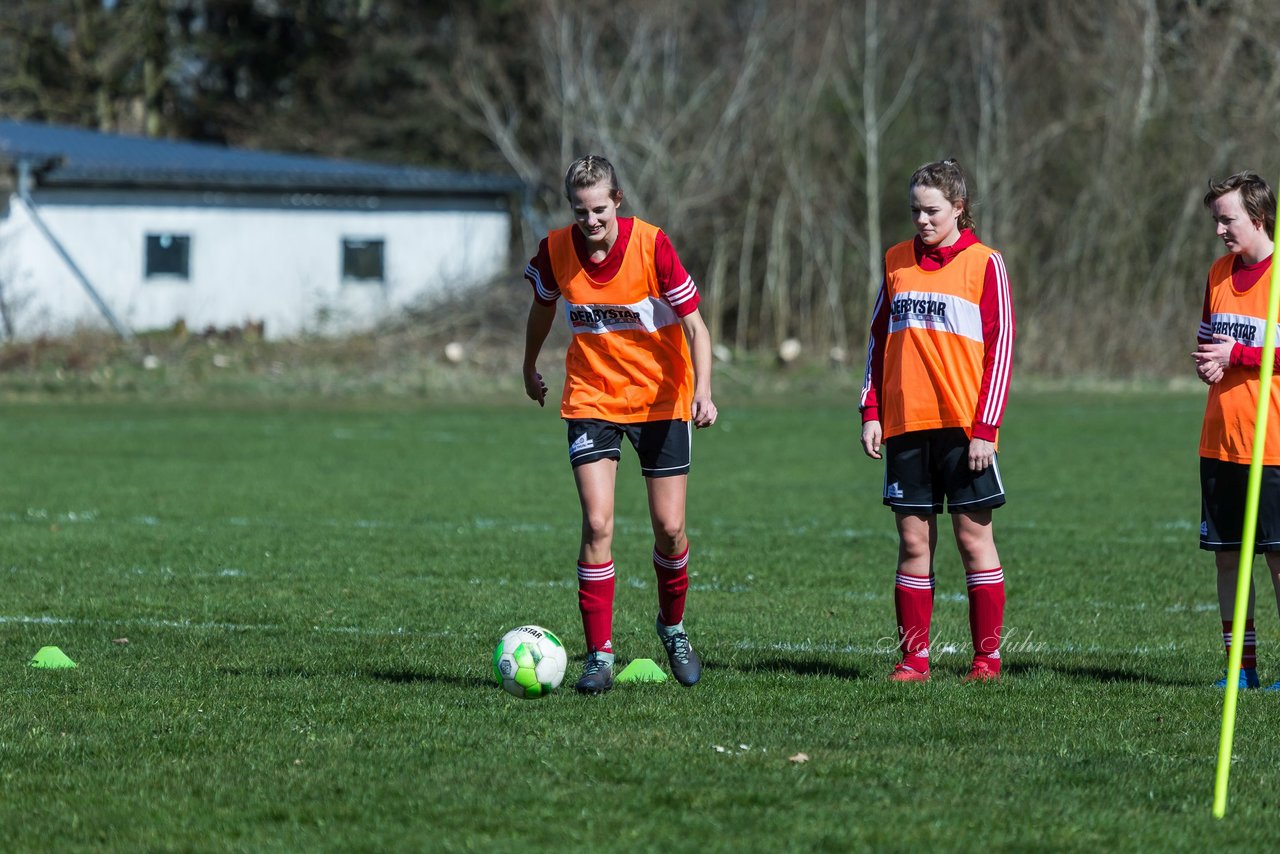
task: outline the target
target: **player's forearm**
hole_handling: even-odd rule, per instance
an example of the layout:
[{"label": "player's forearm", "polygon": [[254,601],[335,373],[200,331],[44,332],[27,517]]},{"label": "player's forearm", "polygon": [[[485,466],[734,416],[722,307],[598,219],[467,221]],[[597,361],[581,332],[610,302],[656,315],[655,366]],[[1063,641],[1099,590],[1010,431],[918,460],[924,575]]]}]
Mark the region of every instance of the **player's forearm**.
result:
[{"label": "player's forearm", "polygon": [[555,305],[545,305],[534,300],[531,305],[526,325],[524,356],[524,361],[523,365],[526,372],[535,368],[542,347],[551,329],[555,315]]},{"label": "player's forearm", "polygon": [[[1256,369],[1261,368],[1263,348],[1246,346],[1237,342],[1232,348],[1229,357],[1229,366]],[[1280,370],[1280,347],[1274,355],[1273,370]]]},{"label": "player's forearm", "polygon": [[695,396],[709,398],[712,393],[712,375],[713,355],[709,332],[701,318],[700,314],[697,310],[681,319],[688,343],[694,370],[695,388]]}]

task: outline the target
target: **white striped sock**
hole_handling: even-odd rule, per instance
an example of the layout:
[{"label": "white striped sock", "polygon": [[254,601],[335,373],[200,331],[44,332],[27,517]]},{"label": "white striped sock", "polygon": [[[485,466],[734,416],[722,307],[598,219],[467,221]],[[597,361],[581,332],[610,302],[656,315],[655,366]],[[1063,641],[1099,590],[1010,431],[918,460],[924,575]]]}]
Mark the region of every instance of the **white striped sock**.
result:
[{"label": "white striped sock", "polygon": [[966,573],[966,585],[970,588],[981,585],[1003,584],[1004,580],[1002,568],[970,572]]},{"label": "white striped sock", "polygon": [[935,578],[932,574],[926,577],[909,575],[899,572],[895,578],[895,585],[906,589],[923,590],[932,590],[935,586]]},{"label": "white striped sock", "polygon": [[652,559],[655,565],[669,572],[675,572],[687,568],[689,557],[689,548],[687,547],[681,555],[673,556],[668,556],[664,555],[655,548],[653,552]]},{"label": "white striped sock", "polygon": [[579,563],[577,569],[577,575],[579,580],[584,581],[605,581],[615,576],[615,565],[611,560],[607,565],[601,566],[590,566]]}]

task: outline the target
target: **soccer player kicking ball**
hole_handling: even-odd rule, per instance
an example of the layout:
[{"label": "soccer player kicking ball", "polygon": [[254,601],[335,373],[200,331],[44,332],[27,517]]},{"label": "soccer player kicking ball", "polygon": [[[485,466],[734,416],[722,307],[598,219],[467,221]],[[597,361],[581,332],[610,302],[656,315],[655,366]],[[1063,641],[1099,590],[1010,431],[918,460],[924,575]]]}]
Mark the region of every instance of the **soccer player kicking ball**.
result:
[{"label": "soccer player kicking ball", "polygon": [[[1252,456],[1260,378],[1263,336],[1268,312],[1268,283],[1271,273],[1277,201],[1270,186],[1255,173],[1244,171],[1219,182],[1211,181],[1204,200],[1228,253],[1213,263],[1207,278],[1203,311],[1194,358],[1198,377],[1210,386],[1199,445],[1202,509],[1200,548],[1215,553],[1217,586],[1224,644],[1229,657],[1233,641],[1243,643],[1238,688],[1258,688],[1253,583],[1250,577],[1248,607],[1243,639],[1232,638],[1235,591],[1240,561],[1248,476]],[[1264,554],[1280,607],[1280,385],[1272,382],[1258,511],[1255,552]],[[1215,684],[1225,689],[1226,675]],[[1279,681],[1266,690],[1280,690]]]},{"label": "soccer player kicking ball", "polygon": [[883,502],[895,512],[900,545],[894,594],[901,659],[888,678],[898,682],[918,682],[930,679],[929,640],[935,582],[932,561],[945,497],[967,582],[974,657],[966,681],[990,681],[1000,677],[1005,598],[1004,575],[992,532],[992,510],[1006,503],[996,455],[997,433],[1007,402],[1015,328],[1008,278],[1001,255],[975,237],[965,176],[954,159],[920,166],[909,182],[910,207],[918,236],[888,249],[883,280],[873,314],[862,400],[862,448],[870,458],[886,460]]},{"label": "soccer player kicking ball", "polygon": [[557,300],[562,299],[571,334],[560,413],[568,426],[568,450],[582,509],[582,534],[577,567],[579,604],[588,653],[578,692],[600,694],[612,688],[615,653],[611,642],[615,580],[612,548],[616,475],[624,435],[635,449],[646,484],[654,541],[652,560],[657,579],[658,611],[656,628],[675,678],[688,687],[699,681],[702,666],[683,625],[688,577],[689,545],[686,534],[686,498],[692,429],[713,426],[718,413],[711,397],[712,350],[709,333],[698,310],[699,293],[665,234],[653,224],[617,215],[624,196],[614,167],[605,158],[589,154],[572,163],[563,184],[576,224],[549,233],[524,273],[535,290],[527,324],[523,373],[527,396],[544,406],[547,389],[535,364],[555,317]]}]

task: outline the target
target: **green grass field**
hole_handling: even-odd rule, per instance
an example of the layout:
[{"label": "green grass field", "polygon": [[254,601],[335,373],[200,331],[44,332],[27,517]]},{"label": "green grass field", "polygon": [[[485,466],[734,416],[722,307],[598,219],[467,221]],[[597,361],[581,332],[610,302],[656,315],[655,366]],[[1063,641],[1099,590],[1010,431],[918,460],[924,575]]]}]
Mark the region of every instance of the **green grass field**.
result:
[{"label": "green grass field", "polygon": [[[583,651],[574,590],[578,509],[555,412],[530,406],[54,404],[9,406],[4,414],[0,631],[0,850],[853,850],[866,849],[1129,850],[1270,847],[1280,826],[1280,695],[1242,695],[1227,823],[1210,816],[1222,697],[1209,686],[1223,666],[1210,558],[1196,549],[1199,393],[1014,393],[1000,459],[1011,501],[995,522],[1008,582],[1006,678],[1000,685],[963,686],[968,638],[963,578],[946,525],[939,553],[933,683],[891,686],[895,541],[891,514],[880,506],[881,467],[856,453],[853,404],[723,404],[720,424],[696,437],[690,504],[693,576],[686,624],[708,667],[699,686],[627,685],[597,699],[562,690],[541,701],[516,701],[489,682],[490,651],[505,629],[535,621],[567,639],[572,681]],[[622,463],[614,554],[619,573],[615,642],[621,659],[663,657],[653,633],[652,542],[635,460]],[[1280,679],[1280,631],[1265,573],[1258,571],[1262,678]],[[24,666],[42,645],[59,645],[80,667],[53,672]]]}]

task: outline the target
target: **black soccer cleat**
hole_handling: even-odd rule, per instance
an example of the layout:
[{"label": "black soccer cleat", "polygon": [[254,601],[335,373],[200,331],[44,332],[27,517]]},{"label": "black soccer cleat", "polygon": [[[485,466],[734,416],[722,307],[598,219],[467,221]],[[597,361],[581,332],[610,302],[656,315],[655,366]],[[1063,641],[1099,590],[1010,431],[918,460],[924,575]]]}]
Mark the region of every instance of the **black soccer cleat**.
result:
[{"label": "black soccer cleat", "polygon": [[596,695],[609,691],[613,686],[613,669],[610,663],[592,654],[587,660],[582,675],[575,684],[575,689],[580,693]]},{"label": "black soccer cleat", "polygon": [[682,626],[665,626],[659,622],[657,626],[657,632],[666,651],[671,672],[682,686],[689,687],[697,683],[701,677],[702,666],[699,658]]}]

